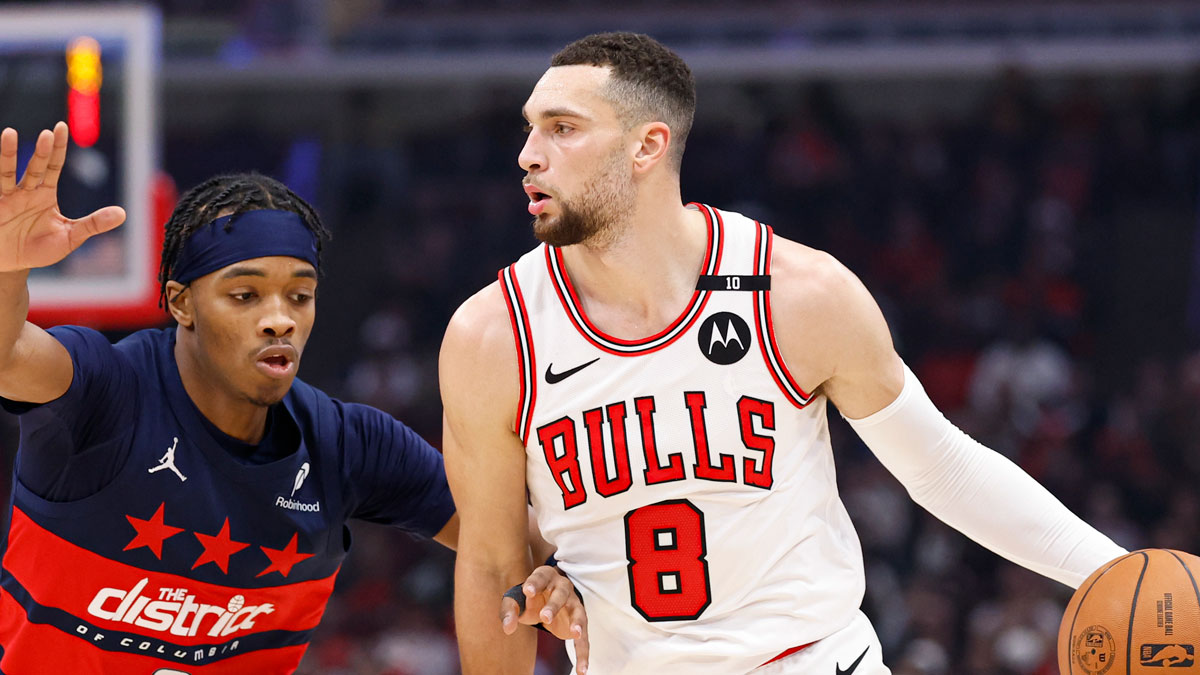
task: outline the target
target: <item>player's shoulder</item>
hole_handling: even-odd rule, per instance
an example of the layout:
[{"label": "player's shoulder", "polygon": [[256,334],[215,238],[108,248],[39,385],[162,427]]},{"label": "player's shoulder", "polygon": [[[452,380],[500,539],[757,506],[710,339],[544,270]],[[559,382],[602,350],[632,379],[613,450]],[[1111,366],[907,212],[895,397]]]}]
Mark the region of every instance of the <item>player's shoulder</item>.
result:
[{"label": "player's shoulder", "polygon": [[440,356],[440,371],[444,380],[460,374],[469,379],[507,367],[508,363],[517,361],[508,305],[500,281],[494,281],[464,301],[455,312],[448,323],[443,339]]},{"label": "player's shoulder", "polygon": [[152,370],[162,354],[168,354],[172,343],[170,332],[164,329],[143,329],[130,334],[113,343],[106,335],[90,327],[74,325],[61,325],[52,327],[47,331],[67,349],[73,360],[93,365],[109,363],[131,367],[139,372]]},{"label": "player's shoulder", "polygon": [[446,411],[471,409],[475,415],[491,407],[506,413],[514,405],[518,394],[518,358],[509,311],[501,284],[497,281],[480,290],[460,305],[447,326],[439,358],[439,382]]},{"label": "player's shoulder", "polygon": [[813,390],[840,370],[862,361],[865,355],[882,353],[878,348],[885,345],[890,354],[890,340],[886,325],[876,303],[860,280],[844,265],[830,254],[777,236],[773,243],[772,253],[770,305],[771,318],[783,357],[793,374]]},{"label": "player's shoulder", "polygon": [[443,350],[475,346],[472,348],[485,351],[491,347],[497,347],[511,343],[512,337],[509,307],[499,281],[494,281],[471,296],[460,305],[452,316],[448,324],[443,341]]},{"label": "player's shoulder", "polygon": [[282,403],[298,426],[301,434],[308,444],[310,454],[326,456],[332,453],[344,458],[347,452],[376,451],[382,448],[370,449],[371,443],[379,444],[380,439],[395,438],[396,434],[390,432],[399,427],[407,430],[407,426],[387,412],[366,404],[343,400],[336,398],[319,388],[296,377]]},{"label": "player's shoulder", "polygon": [[844,265],[829,253],[777,235],[773,238],[771,260],[772,304],[781,310],[783,304],[793,309],[807,309],[813,311],[832,311],[861,289],[862,285],[858,278]]},{"label": "player's shoulder", "polygon": [[126,353],[149,356],[172,348],[174,343],[172,329],[165,329],[148,328],[136,331],[122,338],[114,344],[117,349]]}]

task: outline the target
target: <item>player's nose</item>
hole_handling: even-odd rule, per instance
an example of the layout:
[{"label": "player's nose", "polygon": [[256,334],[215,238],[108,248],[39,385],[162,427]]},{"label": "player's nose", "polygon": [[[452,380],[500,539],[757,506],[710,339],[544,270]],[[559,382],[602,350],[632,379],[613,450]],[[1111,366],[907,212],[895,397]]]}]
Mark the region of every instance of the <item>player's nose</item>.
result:
[{"label": "player's nose", "polygon": [[546,159],[544,153],[540,150],[539,134],[535,128],[527,137],[524,145],[518,157],[518,162],[521,168],[530,173],[546,169]]},{"label": "player's nose", "polygon": [[273,337],[286,337],[291,335],[295,332],[297,325],[296,320],[288,310],[286,298],[276,298],[263,303],[265,310],[259,321],[259,335]]}]

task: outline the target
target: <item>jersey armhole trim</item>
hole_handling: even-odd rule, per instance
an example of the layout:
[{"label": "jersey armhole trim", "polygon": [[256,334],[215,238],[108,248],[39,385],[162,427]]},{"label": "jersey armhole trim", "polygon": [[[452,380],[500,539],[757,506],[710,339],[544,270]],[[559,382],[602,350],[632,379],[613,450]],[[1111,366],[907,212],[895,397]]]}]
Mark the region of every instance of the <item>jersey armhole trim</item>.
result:
[{"label": "jersey armhole trim", "polygon": [[498,276],[502,287],[513,333],[518,361],[520,390],[516,416],[512,430],[527,444],[532,420],[537,387],[535,355],[528,315],[513,264],[501,271]]},{"label": "jersey armhole trim", "polygon": [[[756,331],[762,355],[768,370],[783,394],[796,408],[803,408],[813,400],[814,395],[805,392],[795,381],[783,360],[774,335],[770,301],[770,290],[756,291],[754,308]],[[755,221],[757,228],[755,248],[756,256],[753,274],[769,276],[772,249],[773,231],[771,227]]]}]

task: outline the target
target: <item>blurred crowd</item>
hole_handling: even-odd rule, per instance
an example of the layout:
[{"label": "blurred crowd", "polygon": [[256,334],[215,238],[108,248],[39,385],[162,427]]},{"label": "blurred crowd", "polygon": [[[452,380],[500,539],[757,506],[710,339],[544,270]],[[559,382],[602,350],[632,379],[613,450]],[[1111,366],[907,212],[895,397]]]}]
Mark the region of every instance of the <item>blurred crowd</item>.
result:
[{"label": "blurred crowd", "polygon": [[[1200,313],[1195,261],[1196,188],[1200,177],[1200,89],[1169,86],[1151,78],[1042,82],[1008,71],[966,109],[908,116],[876,104],[868,114],[823,83],[745,85],[719,115],[704,101],[684,159],[683,195],[773,224],[779,234],[831,252],[864,280],[888,317],[898,348],[943,412],[975,438],[1017,462],[1079,514],[1127,548],[1164,547],[1200,552],[1200,500],[1192,487],[1200,478]],[[403,133],[376,132],[371,116],[388,114],[362,101],[363,122],[338,141],[310,137],[285,146],[233,126],[214,138],[167,133],[165,167],[183,189],[216,171],[256,168],[290,182],[316,203],[335,235],[327,253],[317,326],[301,376],[337,396],[384,408],[437,444],[441,434],[436,361],[442,331],[455,307],[534,243],[515,159],[523,141],[519,109],[526,92],[501,90],[473,118]],[[868,578],[865,606],[881,636],[887,659],[896,675],[1049,675],[1056,672],[1053,641],[1070,590],[1001,560],[917,508],[833,411],[830,416],[841,491],[864,543]],[[380,527],[355,526],[353,548],[301,672],[307,675],[438,675],[458,672],[451,614],[453,553]],[[567,673],[560,645],[543,641],[538,673]]]},{"label": "blurred crowd", "polygon": [[156,0],[169,23],[163,47],[169,56],[200,57],[241,67],[262,57],[306,58],[332,53],[394,57],[400,54],[417,57],[467,53],[500,55],[548,53],[583,33],[620,28],[653,34],[677,50],[702,52],[724,47],[792,51],[834,46],[849,48],[981,44],[1020,52],[1023,46],[1047,42],[1108,41],[1118,44],[1145,39],[1176,44],[1200,36],[1200,6],[1178,0],[1102,0],[1081,5],[1067,2],[1011,2],[1004,0],[740,0],[659,0],[651,4],[634,0],[611,0],[601,5],[583,0],[206,0]]}]

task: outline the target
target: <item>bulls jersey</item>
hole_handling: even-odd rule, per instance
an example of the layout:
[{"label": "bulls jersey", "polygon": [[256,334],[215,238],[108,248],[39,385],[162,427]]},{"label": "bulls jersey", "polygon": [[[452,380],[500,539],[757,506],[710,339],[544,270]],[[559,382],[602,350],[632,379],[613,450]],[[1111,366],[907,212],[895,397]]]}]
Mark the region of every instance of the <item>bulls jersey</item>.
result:
[{"label": "bulls jersey", "polygon": [[[93,673],[132,675],[282,674],[294,671],[322,614],[350,540],[344,523],[350,516],[390,523],[427,536],[437,533],[454,512],[438,453],[406,427],[378,410],[337,401],[298,380],[272,412],[269,433],[260,446],[279,446],[271,457],[238,457],[237,443],[206,420],[185,392],[174,357],[174,331],[141,331],[114,345],[92,330],[61,326],[51,331],[71,354],[75,373],[69,390],[61,399],[39,406],[6,402],[6,407],[22,414],[22,437],[0,572],[0,672],[9,675]],[[27,484],[55,471],[57,478],[33,490]],[[65,465],[34,470],[50,456]],[[260,448],[243,446],[249,456]]]},{"label": "bulls jersey", "polygon": [[725,675],[748,672],[789,648],[815,641],[848,624],[860,604],[865,584],[860,543],[837,493],[824,398],[807,394],[793,381],[774,341],[770,311],[771,228],[739,215],[696,204],[708,220],[709,242],[696,292],[682,314],[663,332],[639,341],[613,338],[591,324],[566,272],[560,250],[542,245],[500,273],[517,343],[521,375],[520,403],[516,428],[527,450],[527,485],[542,534],[557,547],[556,558],[586,600],[591,648],[589,674],[606,675],[656,672]]}]

